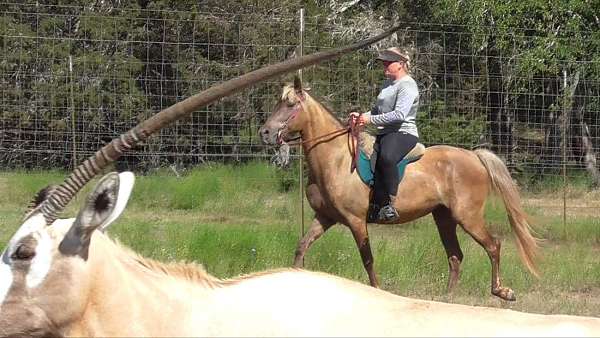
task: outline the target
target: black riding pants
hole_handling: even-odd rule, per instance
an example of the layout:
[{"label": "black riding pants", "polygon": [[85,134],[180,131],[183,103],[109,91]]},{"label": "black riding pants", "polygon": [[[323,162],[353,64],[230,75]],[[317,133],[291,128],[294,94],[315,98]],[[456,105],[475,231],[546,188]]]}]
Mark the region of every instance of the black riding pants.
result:
[{"label": "black riding pants", "polygon": [[376,141],[376,145],[378,148],[378,155],[376,163],[374,182],[374,190],[373,203],[383,206],[389,203],[389,195],[396,195],[399,182],[399,177],[397,167],[397,163],[407,155],[414,147],[418,143],[418,138],[414,135],[402,132],[393,132],[377,136]]}]

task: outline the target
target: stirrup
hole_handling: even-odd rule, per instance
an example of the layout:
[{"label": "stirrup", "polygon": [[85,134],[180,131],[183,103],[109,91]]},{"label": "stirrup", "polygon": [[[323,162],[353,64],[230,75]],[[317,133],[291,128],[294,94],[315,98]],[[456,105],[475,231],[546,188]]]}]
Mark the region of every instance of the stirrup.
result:
[{"label": "stirrup", "polygon": [[370,204],[369,207],[367,214],[367,223],[376,223],[379,219],[379,213],[381,208],[376,204]]},{"label": "stirrup", "polygon": [[393,222],[398,220],[399,219],[399,215],[396,209],[390,204],[388,204],[379,210],[378,217],[379,221],[389,222]]}]

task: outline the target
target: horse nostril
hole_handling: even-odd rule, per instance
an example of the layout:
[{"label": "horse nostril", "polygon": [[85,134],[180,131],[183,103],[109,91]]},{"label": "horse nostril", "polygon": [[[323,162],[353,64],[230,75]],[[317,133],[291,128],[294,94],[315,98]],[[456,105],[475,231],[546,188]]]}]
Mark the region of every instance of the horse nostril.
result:
[{"label": "horse nostril", "polygon": [[266,128],[260,128],[259,130],[259,134],[264,137],[269,135],[269,130]]}]

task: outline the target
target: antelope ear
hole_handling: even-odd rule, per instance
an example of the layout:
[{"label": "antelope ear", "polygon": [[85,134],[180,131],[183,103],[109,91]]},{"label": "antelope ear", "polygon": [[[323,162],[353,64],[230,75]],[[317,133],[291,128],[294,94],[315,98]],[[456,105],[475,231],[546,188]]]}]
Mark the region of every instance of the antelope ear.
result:
[{"label": "antelope ear", "polygon": [[40,205],[46,198],[50,196],[53,191],[56,187],[56,185],[49,185],[39,191],[38,192],[34,198],[30,201],[29,208],[33,209]]},{"label": "antelope ear", "polygon": [[103,232],[121,215],[125,208],[127,204],[131,194],[134,185],[135,179],[135,175],[131,172],[123,172],[119,174],[118,191],[117,200],[115,204],[114,208],[109,217],[100,225],[99,229]]},{"label": "antelope ear", "polygon": [[124,190],[125,196],[124,201],[119,201],[119,193],[121,192],[120,175],[114,172],[108,174],[101,179],[92,193],[88,196],[84,206],[83,206],[73,224],[60,244],[59,249],[64,255],[79,255],[86,260],[92,233],[99,228],[105,228],[120,215],[125,206],[133,185],[132,173],[123,174],[125,186]]},{"label": "antelope ear", "polygon": [[34,209],[35,209],[44,201],[50,196],[57,186],[55,185],[49,185],[39,191],[38,192],[30,202],[28,206],[27,210],[25,213],[25,218],[27,218]]}]

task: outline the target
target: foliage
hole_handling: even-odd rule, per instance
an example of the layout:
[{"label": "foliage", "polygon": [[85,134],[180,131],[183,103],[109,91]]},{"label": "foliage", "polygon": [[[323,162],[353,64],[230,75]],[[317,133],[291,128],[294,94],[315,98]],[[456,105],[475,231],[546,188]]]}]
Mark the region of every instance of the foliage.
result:
[{"label": "foliage", "polygon": [[427,144],[438,144],[442,143],[446,140],[452,140],[454,144],[467,148],[473,145],[477,145],[482,135],[485,135],[486,124],[484,116],[470,117],[453,113],[452,115],[442,117],[418,118],[419,131],[422,141]]},{"label": "foliage", "polygon": [[[371,108],[383,77],[378,64],[372,60],[374,49],[395,45],[407,47],[413,56],[413,74],[422,89],[419,122],[423,139],[428,144],[441,143],[472,147],[484,139],[512,165],[522,158],[540,161],[544,167],[557,167],[557,149],[564,140],[560,120],[567,117],[571,160],[581,165],[583,154],[579,148],[582,126],[589,126],[592,143],[597,143],[600,127],[596,116],[599,111],[600,41],[599,19],[591,0],[540,1],[464,0],[407,1],[403,0],[328,1],[318,0],[249,1],[138,0],[134,2],[79,0],[45,5],[33,1],[0,4],[0,47],[0,83],[2,87],[0,162],[5,166],[67,168],[148,116],[218,82],[238,76],[266,64],[292,57],[298,52],[298,8],[306,8],[305,54],[336,46],[368,36],[399,23],[405,26],[398,34],[371,48],[305,70],[303,76],[313,89],[340,116],[352,110]],[[272,107],[280,85],[278,81],[261,85],[207,107],[148,140],[136,155],[124,157],[120,167],[146,169],[168,164],[186,167],[202,163],[214,154],[241,161],[237,154],[265,154],[256,137],[256,130]],[[530,141],[529,134],[546,135],[535,144],[543,150],[533,155],[518,147]],[[571,98],[563,82],[573,85],[577,75],[580,80]]]}]

